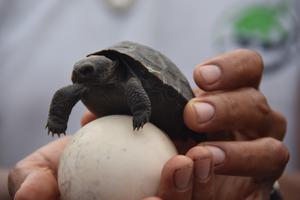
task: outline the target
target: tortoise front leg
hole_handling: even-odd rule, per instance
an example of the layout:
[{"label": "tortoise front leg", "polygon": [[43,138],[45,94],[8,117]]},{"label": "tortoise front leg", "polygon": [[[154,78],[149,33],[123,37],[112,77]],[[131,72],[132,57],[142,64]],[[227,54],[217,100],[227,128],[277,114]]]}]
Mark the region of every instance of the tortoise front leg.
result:
[{"label": "tortoise front leg", "polygon": [[131,112],[133,116],[133,129],[135,130],[144,127],[142,126],[150,120],[151,112],[151,103],[148,96],[141,83],[137,78],[133,77],[132,77],[130,78],[129,78],[126,84],[126,94],[128,105],[130,108]]},{"label": "tortoise front leg", "polygon": [[78,84],[74,84],[62,88],[57,91],[54,95],[50,106],[46,128],[48,128],[48,134],[52,132],[52,136],[57,133],[59,137],[60,135],[61,134],[65,134],[65,132],[67,128],[67,123],[72,109],[76,103],[80,100],[83,89],[83,86]]}]

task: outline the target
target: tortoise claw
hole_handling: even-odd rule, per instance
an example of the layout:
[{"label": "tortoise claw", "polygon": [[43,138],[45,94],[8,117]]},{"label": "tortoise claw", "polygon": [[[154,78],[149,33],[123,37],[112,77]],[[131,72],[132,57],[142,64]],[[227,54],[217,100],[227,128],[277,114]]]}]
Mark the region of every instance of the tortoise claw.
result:
[{"label": "tortoise claw", "polygon": [[144,125],[148,122],[149,122],[149,114],[146,112],[145,112],[141,114],[136,116],[133,116],[133,129],[134,131],[138,131],[139,129],[143,128]]},{"label": "tortoise claw", "polygon": [[[64,132],[51,132],[50,130],[50,134],[51,134],[53,138],[56,134],[60,139],[61,135],[67,136],[66,135],[66,133]],[[48,133],[48,135],[49,135],[49,134]]]},{"label": "tortoise claw", "polygon": [[61,134],[62,134],[66,135],[65,131],[66,129],[66,125],[58,123],[56,123],[52,121],[48,121],[48,122],[46,126],[46,127],[48,130],[48,135],[50,135],[51,134],[53,138],[56,134],[57,134],[59,138]]}]

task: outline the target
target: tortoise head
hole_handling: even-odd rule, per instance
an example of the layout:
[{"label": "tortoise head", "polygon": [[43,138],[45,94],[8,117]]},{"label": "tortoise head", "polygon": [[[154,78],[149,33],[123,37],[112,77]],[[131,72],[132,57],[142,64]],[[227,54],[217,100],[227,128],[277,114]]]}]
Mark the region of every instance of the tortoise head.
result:
[{"label": "tortoise head", "polygon": [[82,59],[75,63],[74,68],[72,74],[72,82],[75,83],[79,83],[97,85],[104,85],[108,83],[112,80],[115,75],[116,70],[117,66],[117,62],[110,59],[104,56],[97,55],[93,55]]}]

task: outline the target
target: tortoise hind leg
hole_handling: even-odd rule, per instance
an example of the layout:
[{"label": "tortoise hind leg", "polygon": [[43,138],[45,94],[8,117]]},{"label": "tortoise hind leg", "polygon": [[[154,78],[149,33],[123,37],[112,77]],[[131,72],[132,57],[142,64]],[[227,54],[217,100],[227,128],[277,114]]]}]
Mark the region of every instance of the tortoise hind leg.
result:
[{"label": "tortoise hind leg", "polygon": [[148,96],[141,83],[136,77],[133,77],[129,78],[126,84],[126,94],[128,105],[130,108],[131,112],[133,116],[133,129],[138,131],[140,127],[141,129],[145,123],[149,122],[151,114],[151,103]]}]

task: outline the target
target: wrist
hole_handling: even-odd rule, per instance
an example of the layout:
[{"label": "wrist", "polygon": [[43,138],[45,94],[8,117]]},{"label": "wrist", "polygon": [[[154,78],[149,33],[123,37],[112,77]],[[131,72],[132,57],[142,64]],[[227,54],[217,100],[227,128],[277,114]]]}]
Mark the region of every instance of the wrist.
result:
[{"label": "wrist", "polygon": [[299,199],[300,183],[300,172],[298,171],[295,172],[285,173],[280,177],[279,181],[280,187],[280,191],[283,197],[283,199]]},{"label": "wrist", "polygon": [[280,189],[278,181],[276,181],[273,186],[273,188],[270,194],[270,200],[283,200],[283,198],[280,192]]},{"label": "wrist", "polygon": [[9,170],[4,169],[0,169],[0,199],[6,200],[10,199],[8,191],[7,182],[8,174]]}]

